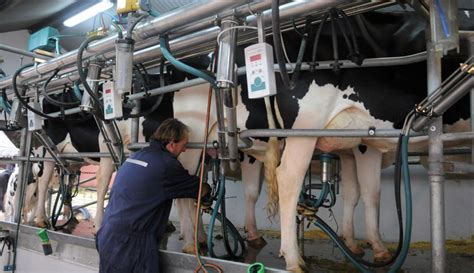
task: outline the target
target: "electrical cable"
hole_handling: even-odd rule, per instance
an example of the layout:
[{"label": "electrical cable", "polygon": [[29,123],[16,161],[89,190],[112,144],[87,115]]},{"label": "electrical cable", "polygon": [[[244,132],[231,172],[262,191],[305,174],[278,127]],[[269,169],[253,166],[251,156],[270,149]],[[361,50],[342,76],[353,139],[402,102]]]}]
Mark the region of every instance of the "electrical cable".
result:
[{"label": "electrical cable", "polygon": [[52,98],[47,94],[47,87],[50,81],[58,74],[59,70],[57,68],[50,77],[45,81],[42,89],[40,89],[41,91],[41,93],[47,101],[56,106],[63,107],[72,107],[80,105],[81,101],[69,102],[64,102],[65,96],[61,97],[63,98],[63,101],[59,101]]},{"label": "electrical cable", "polygon": [[[211,106],[212,98],[212,86],[210,86],[208,93],[208,103],[206,112],[204,138],[202,150],[201,160],[200,179],[200,184],[198,193],[196,213],[195,217],[194,234],[194,244],[195,256],[198,263],[198,267],[193,271],[196,273],[203,271],[206,273],[208,272],[206,267],[214,268],[217,272],[223,272],[223,270],[220,266],[210,263],[203,263],[201,259],[199,250],[198,229],[200,223],[199,219],[201,203],[202,186],[204,179],[204,165],[206,153],[206,145],[208,140],[209,124]],[[213,71],[217,65],[217,58],[215,58],[213,64]],[[215,54],[217,54],[218,47],[216,45]],[[160,43],[161,46],[161,40]]]}]

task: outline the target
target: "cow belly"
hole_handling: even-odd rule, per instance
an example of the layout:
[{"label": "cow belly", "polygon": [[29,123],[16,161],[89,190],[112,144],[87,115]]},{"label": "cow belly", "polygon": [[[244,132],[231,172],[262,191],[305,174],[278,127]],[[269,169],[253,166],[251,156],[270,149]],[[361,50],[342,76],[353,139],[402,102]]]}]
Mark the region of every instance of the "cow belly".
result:
[{"label": "cow belly", "polygon": [[[324,129],[347,129],[364,128],[360,126],[363,126],[367,127],[366,122],[367,118],[358,110],[353,108],[349,108],[341,112],[334,117],[327,125]],[[352,138],[330,137],[320,137],[316,145],[316,148],[324,152],[330,152],[340,150],[350,149],[360,144],[362,139],[358,138]]]}]

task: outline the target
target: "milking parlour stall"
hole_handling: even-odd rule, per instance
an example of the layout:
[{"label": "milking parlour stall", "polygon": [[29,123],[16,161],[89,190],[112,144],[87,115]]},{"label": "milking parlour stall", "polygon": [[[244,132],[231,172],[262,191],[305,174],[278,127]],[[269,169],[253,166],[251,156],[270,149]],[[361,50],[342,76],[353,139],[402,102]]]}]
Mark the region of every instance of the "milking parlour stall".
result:
[{"label": "milking parlour stall", "polygon": [[[157,272],[291,272],[474,272],[474,167],[472,122],[474,81],[474,2],[467,0],[356,0],[296,1],[274,0],[126,0],[56,1],[0,0],[0,198],[0,264],[6,272]],[[155,164],[157,144],[194,183],[193,196],[171,181],[151,181],[175,171]],[[174,118],[186,125],[186,138],[157,143],[158,132]],[[112,226],[110,218],[116,208],[124,209]],[[98,240],[112,227],[115,236]],[[162,220],[163,228],[148,228]],[[154,182],[140,188],[143,179]]]}]

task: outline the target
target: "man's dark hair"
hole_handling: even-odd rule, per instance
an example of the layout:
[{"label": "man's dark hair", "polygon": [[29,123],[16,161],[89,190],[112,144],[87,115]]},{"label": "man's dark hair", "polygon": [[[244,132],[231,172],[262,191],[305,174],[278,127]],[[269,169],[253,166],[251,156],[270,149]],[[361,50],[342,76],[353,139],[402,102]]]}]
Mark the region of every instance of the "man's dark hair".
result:
[{"label": "man's dark hair", "polygon": [[189,128],[179,120],[173,118],[169,118],[162,122],[162,123],[155,132],[151,138],[161,142],[165,145],[172,141],[177,142],[181,141],[186,135],[189,131]]}]

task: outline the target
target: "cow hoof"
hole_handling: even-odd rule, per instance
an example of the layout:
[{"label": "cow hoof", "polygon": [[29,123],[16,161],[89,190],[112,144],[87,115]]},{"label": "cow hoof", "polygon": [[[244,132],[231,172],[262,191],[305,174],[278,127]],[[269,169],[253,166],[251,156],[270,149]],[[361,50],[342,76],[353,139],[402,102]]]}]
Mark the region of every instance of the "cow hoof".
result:
[{"label": "cow hoof", "polygon": [[69,222],[68,224],[68,228],[69,226],[72,230],[73,229],[79,224],[79,220],[75,217],[72,217]]},{"label": "cow hoof", "polygon": [[361,247],[357,246],[355,247],[349,248],[354,255],[359,257],[363,257],[365,254],[365,252]]},{"label": "cow hoof", "polygon": [[182,252],[188,254],[194,254],[194,246],[192,245],[186,245],[188,246],[184,246],[182,249]]},{"label": "cow hoof", "polygon": [[49,229],[51,226],[48,221],[44,220],[45,221],[39,221],[35,222],[35,226],[39,228],[44,228]]},{"label": "cow hoof", "polygon": [[287,268],[287,270],[293,273],[303,273],[305,272],[304,268],[300,266],[300,267],[293,269],[291,269]]},{"label": "cow hoof", "polygon": [[166,226],[165,233],[173,233],[175,230],[176,232],[176,228],[171,221],[168,221]]},{"label": "cow hoof", "polygon": [[[182,248],[182,252],[188,254],[195,254],[195,250],[194,245],[187,245]],[[200,253],[201,255],[205,255],[207,252],[207,243],[205,242],[200,242],[199,245]]]},{"label": "cow hoof", "polygon": [[385,262],[391,260],[393,256],[390,252],[386,251],[385,252],[375,253],[374,256],[374,262]]},{"label": "cow hoof", "polygon": [[262,237],[261,236],[251,240],[247,240],[247,242],[248,246],[254,248],[254,249],[258,249],[262,248],[267,244],[266,240]]}]

